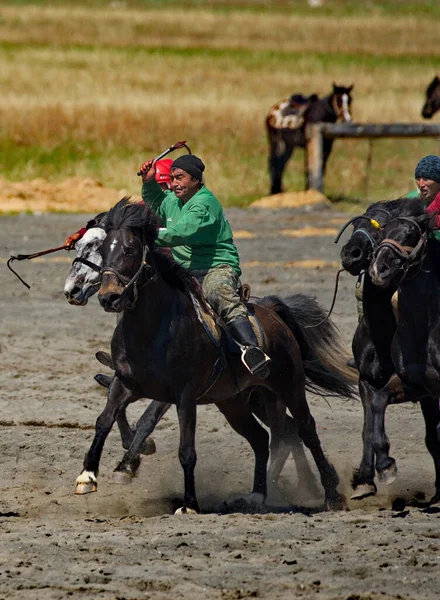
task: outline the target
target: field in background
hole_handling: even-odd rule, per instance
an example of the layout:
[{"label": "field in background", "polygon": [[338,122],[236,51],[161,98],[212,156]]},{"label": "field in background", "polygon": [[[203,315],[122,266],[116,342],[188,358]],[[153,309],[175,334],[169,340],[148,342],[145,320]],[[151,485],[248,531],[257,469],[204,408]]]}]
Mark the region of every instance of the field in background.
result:
[{"label": "field in background", "polygon": [[[207,163],[207,183],[225,204],[245,204],[267,194],[269,186],[264,118],[271,105],[294,92],[326,94],[333,83],[355,84],[353,110],[355,121],[378,122],[419,122],[426,86],[439,71],[438,2],[409,2],[358,3],[328,0],[323,9],[309,9],[306,2],[250,2],[210,1],[105,3],[93,0],[85,5],[60,2],[10,3],[0,8],[0,145],[2,149],[2,176],[15,181],[43,177],[57,182],[73,175],[94,178],[109,186],[139,193],[139,181],[135,174],[139,164],[181,138]],[[423,154],[440,152],[438,140],[375,140],[371,178],[366,182],[367,141],[336,141],[328,166],[325,191],[330,197],[369,200],[393,197],[412,189],[414,165]],[[303,189],[303,152],[299,150],[287,168],[286,190]]]}]

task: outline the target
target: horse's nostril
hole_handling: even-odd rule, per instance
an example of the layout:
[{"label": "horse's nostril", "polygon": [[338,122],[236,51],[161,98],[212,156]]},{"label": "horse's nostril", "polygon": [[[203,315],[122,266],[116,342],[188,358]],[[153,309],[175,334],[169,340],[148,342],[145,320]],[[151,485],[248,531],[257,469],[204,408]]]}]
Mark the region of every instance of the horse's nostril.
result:
[{"label": "horse's nostril", "polygon": [[351,255],[352,259],[356,260],[360,260],[362,258],[363,254],[362,250],[359,248],[353,248]]}]

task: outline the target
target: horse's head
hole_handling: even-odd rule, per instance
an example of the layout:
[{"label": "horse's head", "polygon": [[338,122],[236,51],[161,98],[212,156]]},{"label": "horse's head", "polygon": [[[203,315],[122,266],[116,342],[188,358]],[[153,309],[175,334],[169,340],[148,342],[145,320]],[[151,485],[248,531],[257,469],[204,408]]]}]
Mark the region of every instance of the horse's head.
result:
[{"label": "horse's head", "polygon": [[398,217],[390,222],[383,230],[381,234],[381,240],[375,251],[374,256],[369,268],[369,273],[375,286],[386,288],[396,287],[404,280],[409,270],[415,267],[420,267],[427,251],[427,235],[433,215],[424,213],[418,216]]},{"label": "horse's head", "polygon": [[[350,220],[343,228],[340,233],[351,223],[353,224],[353,231],[351,237],[344,245],[341,250],[341,261],[342,267],[352,275],[357,276],[368,267],[370,261],[375,247],[377,243],[377,239],[384,220],[384,215],[378,212],[368,211],[365,214]],[[337,240],[339,239],[339,234]]]},{"label": "horse's head", "polygon": [[340,236],[352,222],[354,227],[352,235],[341,250],[341,260],[343,268],[356,277],[364,270],[368,268],[384,227],[392,220],[399,216],[412,216],[422,214],[425,207],[424,202],[418,198],[399,198],[394,200],[381,201],[371,204],[363,215],[349,220],[341,229],[335,241],[339,241]]},{"label": "horse's head", "polygon": [[338,121],[348,122],[352,122],[351,107],[352,102],[351,93],[355,84],[353,84],[349,87],[337,85],[333,82],[333,91],[331,95],[331,99],[332,107],[337,117]]},{"label": "horse's head", "polygon": [[64,286],[64,293],[67,299],[70,304],[83,306],[87,304],[89,298],[98,291],[100,285],[102,258],[100,252],[103,241],[106,235],[104,230],[100,227],[93,227],[86,232],[82,238],[77,242],[75,247],[77,255],[72,265]]},{"label": "horse's head", "polygon": [[436,112],[440,109],[440,80],[438,76],[436,76],[429,85],[426,91],[426,100],[424,105],[422,109],[422,117],[426,119],[432,118]]},{"label": "horse's head", "polygon": [[99,302],[106,312],[121,312],[126,309],[132,308],[137,298],[137,288],[155,277],[155,270],[152,258],[152,247],[157,236],[158,218],[156,214],[149,206],[142,203],[131,203],[130,198],[125,197],[116,204],[109,212],[106,224],[107,235],[102,246],[101,251],[103,261],[101,284],[98,295]]}]

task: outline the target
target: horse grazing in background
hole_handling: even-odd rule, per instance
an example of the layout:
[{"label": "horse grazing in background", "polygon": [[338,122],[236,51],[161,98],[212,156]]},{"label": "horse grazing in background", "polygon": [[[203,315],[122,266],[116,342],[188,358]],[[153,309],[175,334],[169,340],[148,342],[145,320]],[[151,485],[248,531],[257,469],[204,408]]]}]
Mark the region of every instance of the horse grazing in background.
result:
[{"label": "horse grazing in background", "polygon": [[[333,84],[333,90],[328,96],[320,98],[315,94],[308,96],[297,94],[272,106],[266,118],[266,126],[269,143],[269,170],[271,181],[270,194],[277,194],[282,192],[282,178],[285,167],[296,146],[306,148],[306,125],[321,122],[334,123],[338,121],[351,122],[352,118],[350,110],[352,100],[351,95],[353,85],[347,87]],[[324,139],[323,146],[323,166],[324,170],[333,145],[333,139]]]},{"label": "horse grazing in background", "polygon": [[393,390],[386,387],[389,381],[395,381],[395,367],[392,357],[391,350],[397,326],[392,299],[398,287],[391,285],[385,289],[378,288],[373,284],[368,269],[382,237],[384,228],[396,218],[423,213],[425,204],[419,199],[402,199],[373,203],[363,215],[351,219],[340,231],[337,240],[349,224],[353,223],[354,228],[351,236],[341,250],[342,266],[355,277],[365,272],[363,286],[363,316],[355,332],[352,345],[354,358],[359,371],[359,390],[364,412],[363,436],[363,454],[359,469],[356,469],[353,479],[353,499],[360,499],[376,493],[376,486],[374,482],[375,468],[382,483],[392,483],[396,475],[395,461],[388,456],[389,445],[383,431],[378,432],[376,428],[381,421],[373,416],[383,407],[383,398],[393,402]]},{"label": "horse grazing in background", "polygon": [[431,83],[429,85],[426,91],[426,100],[423,106],[422,111],[422,118],[428,119],[432,118],[435,114],[440,108],[440,80],[438,76],[435,76]]},{"label": "horse grazing in background", "polygon": [[[376,437],[376,450],[388,460],[395,461],[388,456],[389,445],[385,435],[384,423],[386,405],[395,397],[397,402],[420,401],[426,428],[425,443],[434,461],[436,493],[429,503],[440,502],[440,411],[438,398],[440,393],[440,289],[437,240],[427,240],[432,226],[432,215],[421,214],[421,216],[397,218],[385,227],[382,240],[369,267],[369,273],[373,283],[380,290],[399,289],[399,315],[396,332],[391,345],[391,354],[397,381],[390,381],[376,400],[377,408],[373,412],[373,433]],[[431,254],[434,250],[437,254],[435,263]]]},{"label": "horse grazing in background", "polygon": [[[195,444],[196,410],[198,404],[215,403],[233,428],[248,440],[255,454],[253,494],[265,498],[269,449],[267,433],[254,418],[247,398],[255,386],[263,386],[288,408],[297,422],[300,436],[311,452],[320,473],[327,507],[340,509],[345,499],[337,492],[338,478],[335,470],[324,455],[306,399],[306,383],[333,395],[351,397],[353,392],[352,382],[342,356],[333,348],[339,343],[336,335],[324,338],[308,334],[295,319],[289,308],[279,297],[269,297],[264,304],[250,305],[260,324],[264,349],[272,357],[271,372],[267,379],[261,380],[249,373],[242,364],[238,353],[225,352],[223,346],[214,343],[200,319],[200,312],[210,312],[199,286],[189,273],[168,257],[154,250],[158,224],[157,217],[149,206],[131,203],[125,197],[110,211],[106,225],[107,236],[102,247],[103,262],[101,287],[98,296],[100,303],[107,312],[123,313],[112,338],[112,358],[115,368],[115,376],[110,387],[106,406],[97,421],[94,439],[84,461],[84,468],[77,480],[77,493],[96,491],[99,463],[105,441],[121,408],[143,397],[149,397],[159,402],[176,405],[180,428],[179,458],[184,472],[185,496],[179,513],[198,512],[194,475],[196,460]],[[138,429],[132,447],[145,438],[145,432]],[[305,310],[312,309],[310,299],[306,298]]]}]

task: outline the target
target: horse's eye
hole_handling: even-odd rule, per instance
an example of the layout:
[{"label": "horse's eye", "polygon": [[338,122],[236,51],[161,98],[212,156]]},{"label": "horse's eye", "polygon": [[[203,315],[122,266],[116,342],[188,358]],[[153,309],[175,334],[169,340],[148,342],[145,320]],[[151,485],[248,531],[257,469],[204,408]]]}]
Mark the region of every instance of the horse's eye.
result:
[{"label": "horse's eye", "polygon": [[124,249],[124,255],[127,256],[133,256],[134,254],[134,249],[128,247]]}]

